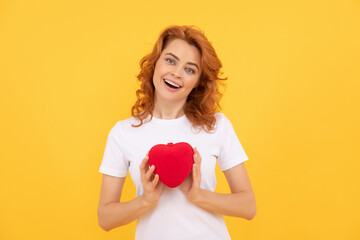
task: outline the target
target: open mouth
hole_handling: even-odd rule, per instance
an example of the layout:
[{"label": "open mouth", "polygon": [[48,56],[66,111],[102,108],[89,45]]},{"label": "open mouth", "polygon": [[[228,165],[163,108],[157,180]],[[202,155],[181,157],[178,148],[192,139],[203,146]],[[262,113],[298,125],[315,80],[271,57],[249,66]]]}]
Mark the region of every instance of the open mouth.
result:
[{"label": "open mouth", "polygon": [[182,87],[166,79],[163,79],[163,80],[167,86],[168,86],[173,89],[178,89]]}]

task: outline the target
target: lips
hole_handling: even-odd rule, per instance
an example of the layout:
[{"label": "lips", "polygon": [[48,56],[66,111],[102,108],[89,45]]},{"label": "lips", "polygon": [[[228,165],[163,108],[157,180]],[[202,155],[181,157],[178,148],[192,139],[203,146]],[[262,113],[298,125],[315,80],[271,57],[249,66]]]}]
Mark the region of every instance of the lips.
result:
[{"label": "lips", "polygon": [[167,78],[163,78],[163,83],[164,81],[165,85],[171,89],[175,89],[173,90],[180,89],[182,87],[181,84],[173,80]]}]

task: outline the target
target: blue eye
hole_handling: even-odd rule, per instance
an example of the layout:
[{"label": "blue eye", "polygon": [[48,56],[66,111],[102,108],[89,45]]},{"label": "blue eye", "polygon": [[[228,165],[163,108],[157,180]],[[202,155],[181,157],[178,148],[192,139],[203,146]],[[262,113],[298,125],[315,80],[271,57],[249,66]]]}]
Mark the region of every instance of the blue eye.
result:
[{"label": "blue eye", "polygon": [[166,61],[172,64],[173,63],[175,62],[171,59],[169,58],[166,58]]},{"label": "blue eye", "polygon": [[186,71],[190,73],[194,73],[194,70],[190,68],[186,68]]}]

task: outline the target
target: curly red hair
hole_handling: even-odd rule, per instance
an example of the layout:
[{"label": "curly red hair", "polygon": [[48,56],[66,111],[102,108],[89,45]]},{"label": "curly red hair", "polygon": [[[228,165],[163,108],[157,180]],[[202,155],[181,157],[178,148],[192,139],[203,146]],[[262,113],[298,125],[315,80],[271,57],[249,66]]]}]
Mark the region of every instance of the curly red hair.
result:
[{"label": "curly red hair", "polygon": [[195,128],[201,128],[207,132],[212,131],[215,127],[216,122],[215,113],[221,108],[219,104],[222,94],[219,89],[220,81],[228,79],[219,77],[222,65],[214,49],[201,30],[194,26],[177,26],[173,25],[164,29],[156,43],[151,53],[142,58],[140,62],[141,71],[136,77],[141,83],[140,89],[136,91],[137,101],[131,110],[132,116],[140,121],[139,125],[133,125],[133,127],[138,127],[142,125],[144,120],[150,115],[152,120],[152,114],[154,107],[154,96],[155,88],[153,84],[153,76],[156,63],[160,56],[162,51],[171,40],[178,39],[182,39],[199,50],[201,55],[201,60],[200,64],[202,71],[197,87],[190,92],[184,107],[184,112],[189,120]]}]

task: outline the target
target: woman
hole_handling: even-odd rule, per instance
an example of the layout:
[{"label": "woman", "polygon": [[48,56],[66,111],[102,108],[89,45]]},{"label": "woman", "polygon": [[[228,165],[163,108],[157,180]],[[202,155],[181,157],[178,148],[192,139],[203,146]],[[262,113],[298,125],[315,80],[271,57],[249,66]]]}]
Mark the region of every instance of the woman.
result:
[{"label": "woman", "polygon": [[[140,61],[141,71],[138,77],[142,87],[136,92],[137,100],[132,109],[132,117],[116,123],[110,131],[99,172],[103,173],[103,177],[98,210],[99,225],[107,231],[137,220],[136,239],[230,239],[222,214],[251,220],[255,216],[256,210],[255,197],[244,164],[248,159],[237,137],[229,120],[221,113],[217,112],[221,95],[218,89],[218,82],[223,79],[218,76],[222,66],[212,46],[200,30],[190,26],[170,26],[162,32],[151,53]],[[186,142],[194,147],[194,163],[192,171],[185,181],[177,188],[170,188],[164,185],[154,173],[154,166],[149,167],[147,153],[155,144],[165,144],[171,142]],[[229,194],[214,193],[216,184],[215,167],[217,159],[220,168],[224,173],[231,190]],[[119,202],[128,170],[136,187],[136,198],[127,202]]]}]

